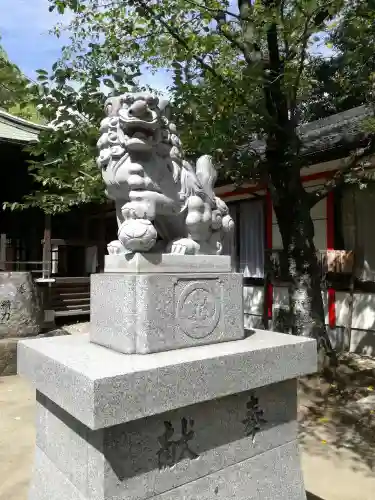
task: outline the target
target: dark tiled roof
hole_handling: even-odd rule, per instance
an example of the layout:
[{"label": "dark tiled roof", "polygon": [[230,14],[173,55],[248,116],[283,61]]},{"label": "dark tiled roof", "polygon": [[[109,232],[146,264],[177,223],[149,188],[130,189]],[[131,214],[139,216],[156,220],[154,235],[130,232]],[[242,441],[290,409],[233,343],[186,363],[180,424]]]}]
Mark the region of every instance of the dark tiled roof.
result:
[{"label": "dark tiled roof", "polygon": [[311,154],[331,150],[344,145],[354,145],[366,137],[367,134],[364,129],[364,119],[371,116],[374,112],[371,108],[364,106],[360,106],[331,116],[302,125],[298,129],[299,135],[302,141],[302,154]]},{"label": "dark tiled roof", "polygon": [[39,125],[13,115],[1,109],[0,110],[0,141],[5,142],[12,142],[25,144],[37,141],[39,132],[46,127]]},{"label": "dark tiled roof", "polygon": [[[366,137],[363,122],[365,118],[370,116],[374,113],[369,107],[361,106],[325,118],[304,124],[298,127],[298,133],[302,143],[301,154],[305,156],[328,153],[336,150],[338,153],[344,147],[353,147]],[[265,142],[261,140],[251,141],[251,148],[262,155],[265,151]]]}]

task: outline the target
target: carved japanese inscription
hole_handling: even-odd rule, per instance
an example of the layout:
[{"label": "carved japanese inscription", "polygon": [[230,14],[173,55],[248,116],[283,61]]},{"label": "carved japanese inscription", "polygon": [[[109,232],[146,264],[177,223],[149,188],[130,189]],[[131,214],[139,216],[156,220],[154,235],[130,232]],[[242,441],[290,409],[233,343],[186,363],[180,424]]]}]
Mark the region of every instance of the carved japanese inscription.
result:
[{"label": "carved japanese inscription", "polygon": [[221,309],[221,298],[220,289],[217,282],[213,280],[212,283],[198,281],[189,283],[182,291],[177,300],[176,312],[176,316],[183,331],[189,336],[193,338],[203,338],[211,334],[214,329],[217,325],[220,317]]},{"label": "carved japanese inscription", "polygon": [[255,440],[256,434],[260,431],[265,423],[268,423],[264,417],[264,413],[259,404],[259,399],[253,394],[251,394],[250,399],[246,405],[247,410],[246,414],[246,418],[242,421],[245,426],[245,432],[247,436],[251,436],[253,443]]},{"label": "carved japanese inscription", "polygon": [[14,294],[13,290],[9,295],[9,298],[4,298],[0,303],[0,323],[8,323],[11,318],[12,312],[19,301],[20,298],[16,295],[25,295],[26,291],[26,287],[24,283],[17,286]]},{"label": "carved japanese inscription", "polygon": [[170,421],[164,421],[164,433],[157,439],[160,445],[160,449],[157,453],[159,470],[160,469],[171,467],[183,459],[195,459],[200,456],[192,450],[189,442],[193,439],[195,434],[194,429],[194,420],[183,418],[181,420],[181,437],[176,440],[172,440],[175,430]]},{"label": "carved japanese inscription", "polygon": [[12,304],[10,300],[8,299],[4,299],[6,300],[1,301],[0,305],[1,313],[1,317],[0,321],[3,322],[9,321],[11,313]]}]

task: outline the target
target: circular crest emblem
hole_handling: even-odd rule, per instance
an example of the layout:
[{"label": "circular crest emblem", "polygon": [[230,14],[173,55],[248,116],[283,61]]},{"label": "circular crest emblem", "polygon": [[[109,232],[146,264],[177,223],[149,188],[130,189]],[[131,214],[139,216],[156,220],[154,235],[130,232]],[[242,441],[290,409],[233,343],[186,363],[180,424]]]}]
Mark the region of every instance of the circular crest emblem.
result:
[{"label": "circular crest emblem", "polygon": [[215,295],[210,286],[203,282],[193,282],[186,286],[179,297],[176,314],[180,325],[184,332],[189,336],[193,338],[203,338],[212,333],[218,322],[220,315],[220,297]]}]

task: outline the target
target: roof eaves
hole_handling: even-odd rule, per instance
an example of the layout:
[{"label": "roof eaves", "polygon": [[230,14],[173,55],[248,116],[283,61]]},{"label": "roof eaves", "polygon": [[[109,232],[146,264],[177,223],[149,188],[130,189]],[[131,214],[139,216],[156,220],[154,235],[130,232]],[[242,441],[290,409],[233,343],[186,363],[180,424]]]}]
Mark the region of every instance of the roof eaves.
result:
[{"label": "roof eaves", "polygon": [[13,115],[2,109],[0,109],[0,121],[5,122],[12,125],[16,127],[29,129],[33,132],[38,133],[42,130],[47,129],[47,126],[41,124],[37,124],[17,116]]}]

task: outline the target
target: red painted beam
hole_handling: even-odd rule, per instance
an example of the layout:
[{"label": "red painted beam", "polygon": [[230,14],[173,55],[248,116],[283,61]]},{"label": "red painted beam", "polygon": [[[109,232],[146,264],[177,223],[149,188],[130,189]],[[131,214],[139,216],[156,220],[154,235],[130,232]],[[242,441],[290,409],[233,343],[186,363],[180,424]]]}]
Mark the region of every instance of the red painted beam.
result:
[{"label": "red painted beam", "polygon": [[[252,186],[240,188],[230,191],[224,192],[219,195],[221,199],[237,196],[255,193],[257,191],[266,189],[266,186],[262,184],[258,184]],[[301,178],[303,182],[307,182],[315,180],[324,179],[328,179],[332,177],[338,170],[332,170],[330,171],[318,172],[313,174],[302,176]]]}]

